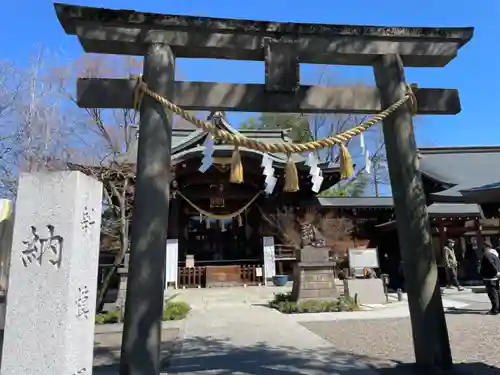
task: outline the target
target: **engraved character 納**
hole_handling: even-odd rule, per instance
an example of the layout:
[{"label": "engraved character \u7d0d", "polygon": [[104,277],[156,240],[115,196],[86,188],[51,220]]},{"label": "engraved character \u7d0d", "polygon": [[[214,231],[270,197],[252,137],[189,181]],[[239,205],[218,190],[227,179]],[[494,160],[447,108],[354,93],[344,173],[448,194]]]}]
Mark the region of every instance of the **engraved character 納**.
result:
[{"label": "engraved character \u7d0d", "polygon": [[21,260],[24,266],[26,267],[35,261],[40,265],[42,264],[43,256],[48,249],[52,257],[48,262],[57,268],[59,268],[62,258],[62,247],[63,239],[60,235],[55,235],[55,227],[52,225],[47,225],[47,229],[48,233],[47,237],[43,238],[40,236],[35,226],[31,226],[31,234],[30,239],[22,241],[22,244],[27,248],[21,251]]}]

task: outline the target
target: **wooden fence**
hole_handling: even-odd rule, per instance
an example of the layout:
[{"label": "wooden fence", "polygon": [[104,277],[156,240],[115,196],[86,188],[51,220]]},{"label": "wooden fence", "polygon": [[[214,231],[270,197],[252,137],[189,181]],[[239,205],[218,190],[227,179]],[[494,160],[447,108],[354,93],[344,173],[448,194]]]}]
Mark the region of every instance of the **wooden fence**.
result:
[{"label": "wooden fence", "polygon": [[[178,288],[191,288],[206,287],[206,266],[198,266],[193,268],[179,267],[178,272]],[[263,283],[262,270],[263,266],[254,264],[250,265],[240,265],[240,280],[241,285],[256,285]]]},{"label": "wooden fence", "polygon": [[179,267],[178,272],[178,286],[182,288],[182,287],[193,288],[202,287],[205,285],[206,275],[206,267],[202,266],[203,267],[192,267],[194,268]]},{"label": "wooden fence", "polygon": [[[262,284],[263,282],[263,276],[262,278],[263,272],[263,266],[261,265],[242,265],[240,266],[241,270],[241,279],[243,284],[249,285],[253,285]],[[259,269],[260,267],[261,272],[259,276],[257,276],[257,269]]]}]

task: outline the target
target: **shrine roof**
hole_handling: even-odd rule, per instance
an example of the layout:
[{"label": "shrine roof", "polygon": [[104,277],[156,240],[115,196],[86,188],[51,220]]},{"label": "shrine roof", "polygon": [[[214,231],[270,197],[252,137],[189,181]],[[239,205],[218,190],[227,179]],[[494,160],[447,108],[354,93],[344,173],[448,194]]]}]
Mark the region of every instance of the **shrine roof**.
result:
[{"label": "shrine roof", "polygon": [[[172,160],[183,160],[186,158],[197,157],[201,156],[205,146],[197,146],[199,147],[189,148],[172,155]],[[234,146],[228,145],[218,145],[214,147],[214,156],[226,157],[230,157],[234,149]],[[242,156],[246,156],[261,159],[264,153],[256,150],[249,149],[245,147],[240,147],[239,150]],[[323,173],[328,172],[340,172],[340,166],[335,163],[323,163],[318,165],[322,170]],[[287,156],[281,158],[281,154],[268,154],[275,164],[273,165],[279,167],[284,167],[288,160]],[[292,157],[299,169],[306,168],[308,171],[310,167],[306,166],[306,159],[298,154],[293,154]]]},{"label": "shrine roof", "polygon": [[393,201],[392,197],[318,197],[318,200],[321,206],[326,207],[351,208],[393,208]]},{"label": "shrine roof", "polygon": [[420,170],[422,174],[431,179],[448,186],[448,189],[440,192],[431,194],[431,197],[437,202],[464,202],[462,191],[469,190],[484,185],[488,185],[500,181],[500,147],[494,146],[475,146],[473,147],[445,147],[423,148],[419,148],[420,164]]},{"label": "shrine roof", "polygon": [[463,196],[465,201],[477,203],[481,204],[486,203],[500,203],[500,182],[496,182],[494,183],[488,184],[468,189],[461,190],[460,192]]},{"label": "shrine roof", "polygon": [[[174,128],[172,131],[172,160],[190,157],[195,157],[202,154],[204,147],[203,146],[207,133],[201,130],[184,128],[178,129]],[[288,129],[237,129],[231,126],[222,116],[215,114],[213,121],[220,128],[234,134],[239,134],[255,140],[272,143],[287,143],[292,141],[287,135]],[[131,142],[127,152],[116,157],[116,161],[121,164],[136,164],[137,160],[138,144],[138,138],[134,137]],[[214,154],[220,156],[225,155],[230,156],[234,147],[230,145],[223,144],[219,145],[214,145]],[[270,155],[274,162],[285,165],[287,159],[287,155],[282,153],[274,153]],[[264,153],[241,147],[240,149],[246,154],[261,157]],[[302,156],[295,153],[292,157],[299,167],[305,163],[306,159]],[[340,167],[336,164],[330,163],[325,163],[321,167],[334,171],[338,171]]]},{"label": "shrine roof", "polygon": [[[321,206],[326,207],[330,207],[354,209],[393,209],[394,206],[393,197],[318,197],[318,200]],[[480,216],[480,211],[478,204],[468,203],[433,203],[427,207],[428,214],[433,217],[460,216]]]},{"label": "shrine roof", "polygon": [[481,210],[477,204],[467,203],[433,203],[427,207],[428,214],[433,217],[462,216],[481,216]]}]

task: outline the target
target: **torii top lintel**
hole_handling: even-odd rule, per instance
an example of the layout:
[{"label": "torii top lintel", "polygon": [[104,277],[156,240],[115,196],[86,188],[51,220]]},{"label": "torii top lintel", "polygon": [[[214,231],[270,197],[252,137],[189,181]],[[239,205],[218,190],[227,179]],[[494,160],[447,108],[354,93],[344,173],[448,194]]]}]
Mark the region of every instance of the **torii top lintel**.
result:
[{"label": "torii top lintel", "polygon": [[137,12],[130,10],[115,10],[55,3],[55,9],[59,20],[67,34],[77,35],[86,52],[132,55],[143,55],[149,43],[166,43],[172,47],[177,57],[200,58],[217,58],[260,61],[264,59],[263,45],[266,38],[288,41],[295,44],[299,61],[305,63],[357,65],[371,65],[376,56],[384,54],[399,54],[406,66],[431,67],[443,67],[456,56],[459,49],[473,37],[473,28],[391,27],[288,23],[158,14]]}]

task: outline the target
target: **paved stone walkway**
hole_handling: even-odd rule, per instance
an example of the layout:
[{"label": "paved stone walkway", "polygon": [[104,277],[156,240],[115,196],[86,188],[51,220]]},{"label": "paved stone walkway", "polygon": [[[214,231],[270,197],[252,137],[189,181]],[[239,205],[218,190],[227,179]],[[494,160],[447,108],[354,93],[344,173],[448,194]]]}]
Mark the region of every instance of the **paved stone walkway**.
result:
[{"label": "paved stone walkway", "polygon": [[[274,292],[286,291],[287,287],[276,291],[272,288],[248,288],[240,289],[198,290],[182,291],[177,298],[190,302],[193,309],[181,328],[181,350],[175,354],[168,369],[168,374],[188,375],[193,374],[225,374],[278,375],[309,374],[314,375],[341,374],[372,375],[384,369],[393,367],[391,360],[401,355],[402,362],[411,361],[411,340],[403,345],[409,351],[393,357],[385,353],[374,356],[368,349],[381,346],[378,336],[371,335],[371,328],[377,327],[396,336],[390,337],[390,342],[397,345],[400,333],[407,339],[409,334],[407,302],[392,303],[384,307],[375,307],[370,311],[348,313],[283,315],[262,305],[271,299]],[[485,295],[477,295],[467,292],[458,294],[447,290],[443,299],[445,307],[467,311],[470,305],[483,304],[488,300]]]},{"label": "paved stone walkway", "polygon": [[186,322],[181,352],[175,355],[168,374],[252,374],[257,375],[266,374],[273,375],[300,374],[323,375],[344,372],[348,370],[369,374],[373,373],[360,358],[344,353],[336,352],[331,344],[287,317],[277,312],[262,306],[241,305],[234,305],[229,309],[222,307],[210,306],[206,308],[193,310]]}]

